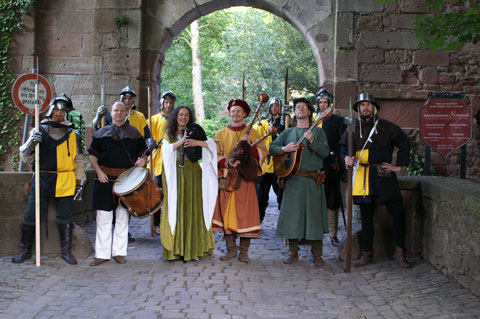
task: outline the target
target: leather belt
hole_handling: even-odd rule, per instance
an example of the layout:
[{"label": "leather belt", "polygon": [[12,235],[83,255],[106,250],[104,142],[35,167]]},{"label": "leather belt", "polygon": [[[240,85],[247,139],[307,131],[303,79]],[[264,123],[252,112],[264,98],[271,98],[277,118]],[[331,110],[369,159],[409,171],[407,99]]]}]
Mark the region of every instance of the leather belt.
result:
[{"label": "leather belt", "polygon": [[299,172],[297,172],[295,176],[300,176],[310,178],[314,180],[318,186],[322,185],[324,182],[326,177],[326,173],[320,170],[315,170],[317,171]]},{"label": "leather belt", "polygon": [[104,173],[108,176],[117,177],[119,176],[129,168],[114,168],[106,167],[102,165],[100,165],[100,167]]}]

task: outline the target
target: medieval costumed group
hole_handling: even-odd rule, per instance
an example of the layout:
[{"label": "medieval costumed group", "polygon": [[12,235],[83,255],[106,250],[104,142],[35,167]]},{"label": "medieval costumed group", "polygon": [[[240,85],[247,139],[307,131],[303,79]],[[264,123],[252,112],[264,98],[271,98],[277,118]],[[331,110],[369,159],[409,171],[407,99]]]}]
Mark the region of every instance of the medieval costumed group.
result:
[{"label": "medieval costumed group", "polygon": [[[362,258],[353,266],[362,266],[373,262],[373,211],[375,203],[385,204],[394,219],[395,260],[400,267],[408,267],[404,251],[405,214],[395,173],[408,164],[410,145],[408,139],[398,126],[377,116],[379,105],[371,94],[361,93],[353,108],[358,114],[358,121],[354,121],[353,158],[347,155],[346,119],[333,113],[333,96],[325,86],[317,90],[315,107],[306,97],[293,100],[293,127],[288,127],[289,111],[276,96],[268,100],[268,117],[256,122],[259,106],[251,124],[247,126],[245,121],[252,111],[244,100],[232,99],[227,106],[230,124],[216,133],[213,140],[207,137],[202,127],[196,123],[193,111],[187,106],[175,107],[176,96],[168,90],[160,98],[160,112],[149,119],[135,109],[135,92],[128,86],[121,91],[120,100],[108,108],[104,105],[98,108],[93,124],[96,130],[88,147],[89,159],[96,174],[92,207],[97,210],[96,225],[95,258],[89,265],[98,266],[113,259],[120,264],[126,263],[128,240],[134,240],[128,232],[129,219],[132,214],[138,217],[140,204],[146,204],[147,216],[154,212],[153,224],[155,233],[161,237],[164,259],[189,261],[212,255],[214,248],[213,232],[224,232],[227,252],[219,258],[225,261],[237,257],[248,264],[250,240],[259,237],[271,186],[276,193],[280,211],[276,235],[289,241],[289,253],[283,262],[289,264],[298,261],[299,239],[310,242],[314,265],[323,266],[322,251],[324,234],[329,233],[331,245],[338,246],[338,211],[342,204],[340,181],[346,165],[355,167],[353,194],[355,203],[360,206],[362,218]],[[44,213],[50,199],[56,203],[63,259],[70,264],[78,263],[71,254],[72,227],[72,201],[82,192],[86,182],[81,146],[74,124],[67,120],[73,106],[71,100],[63,94],[53,99],[38,132],[33,129],[28,140],[20,149],[23,162],[31,162],[35,146],[40,143],[40,206]],[[11,262],[21,263],[32,257],[34,233],[34,196],[30,195],[21,226],[21,251]],[[143,201],[131,203],[123,188],[142,183],[147,184]],[[391,164],[394,147],[399,148],[395,165]],[[293,157],[297,159],[295,165],[287,168]],[[160,211],[162,192],[163,188],[163,207]]]}]

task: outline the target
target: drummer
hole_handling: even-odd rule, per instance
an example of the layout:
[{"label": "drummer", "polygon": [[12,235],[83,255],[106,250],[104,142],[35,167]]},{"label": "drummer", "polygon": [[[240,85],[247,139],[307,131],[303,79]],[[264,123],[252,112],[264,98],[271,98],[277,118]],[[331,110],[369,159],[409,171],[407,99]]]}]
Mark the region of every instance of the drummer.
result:
[{"label": "drummer", "polygon": [[[112,255],[117,263],[122,264],[126,263],[128,240],[128,211],[112,195],[112,187],[115,180],[121,173],[134,166],[144,166],[146,162],[146,156],[141,157],[147,147],[139,130],[126,122],[127,116],[127,108],[123,102],[115,102],[111,108],[112,124],[103,127],[92,135],[92,142],[89,149],[90,160],[97,176],[95,180],[92,207],[97,210],[96,221],[95,259],[91,262],[89,266],[97,266],[109,261]],[[112,240],[112,221],[115,208],[116,220],[113,235],[113,244]]]}]

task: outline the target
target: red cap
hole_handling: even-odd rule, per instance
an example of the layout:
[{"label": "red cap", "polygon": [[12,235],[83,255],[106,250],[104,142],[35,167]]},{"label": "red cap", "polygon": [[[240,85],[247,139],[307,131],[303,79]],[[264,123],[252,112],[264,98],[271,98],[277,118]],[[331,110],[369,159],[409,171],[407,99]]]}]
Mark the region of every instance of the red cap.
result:
[{"label": "red cap", "polygon": [[233,99],[229,101],[227,108],[227,109],[229,112],[232,106],[239,106],[245,111],[246,115],[246,117],[248,117],[250,113],[250,108],[248,104],[244,101],[239,99]]}]

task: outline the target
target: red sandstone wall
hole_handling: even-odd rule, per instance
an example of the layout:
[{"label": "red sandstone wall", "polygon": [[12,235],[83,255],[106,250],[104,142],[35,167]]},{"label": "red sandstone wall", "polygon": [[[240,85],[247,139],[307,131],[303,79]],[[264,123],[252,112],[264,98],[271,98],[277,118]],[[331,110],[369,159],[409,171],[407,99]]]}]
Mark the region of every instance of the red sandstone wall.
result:
[{"label": "red sandstone wall", "polygon": [[[380,115],[398,124],[408,132],[415,152],[423,157],[424,147],[418,136],[418,109],[425,104],[428,92],[465,92],[467,96],[467,105],[473,107],[474,115],[477,115],[480,107],[479,63],[480,59],[480,45],[467,45],[456,51],[432,51],[418,48],[413,36],[412,25],[416,14],[424,12],[423,1],[409,0],[386,4],[383,12],[354,13],[354,37],[355,47],[358,52],[358,62],[359,76],[357,84],[358,92],[365,91],[372,93],[378,98],[381,104]],[[480,181],[480,134],[476,119],[473,120],[473,137],[467,147],[467,179]],[[439,173],[454,177],[460,177],[460,152],[459,150],[445,160],[433,150],[432,157],[435,168]]]},{"label": "red sandstone wall", "polygon": [[[336,88],[337,106],[340,114],[345,115],[349,98],[354,99],[359,92],[365,91],[375,94],[381,105],[380,116],[393,121],[407,130],[412,141],[414,151],[423,156],[423,146],[418,137],[418,110],[426,101],[428,92],[465,92],[476,116],[480,107],[480,90],[479,77],[480,46],[467,45],[457,51],[435,52],[418,48],[413,35],[412,24],[416,14],[423,12],[424,0],[404,0],[386,4],[382,7],[373,0],[359,2],[342,1],[339,7],[340,17],[344,17],[346,22],[340,25],[338,50],[339,62],[337,74],[340,78]],[[10,53],[13,58],[11,65],[16,76],[32,69],[34,56],[40,56],[41,70],[55,87],[56,91],[69,93],[89,124],[100,101],[101,61],[102,56],[107,76],[107,103],[113,102],[120,90],[129,80],[137,91],[141,88],[140,82],[146,76],[142,70],[150,68],[152,57],[160,49],[143,42],[158,28],[153,15],[158,14],[154,9],[150,15],[142,15],[142,0],[112,2],[100,0],[85,1],[75,0],[41,0],[37,11],[26,18],[25,28],[15,36]],[[479,129],[474,119],[474,136],[467,149],[467,178],[480,182]],[[459,176],[459,157],[457,152],[445,161],[433,151],[434,161],[439,170],[450,176]],[[127,28],[118,29],[112,20],[118,15],[127,15],[131,22]],[[10,159],[4,157],[0,162],[0,169],[11,169]],[[126,66],[122,63],[127,57],[129,62]]]}]

